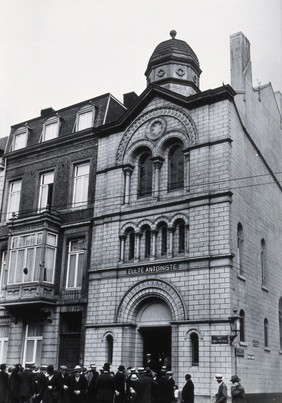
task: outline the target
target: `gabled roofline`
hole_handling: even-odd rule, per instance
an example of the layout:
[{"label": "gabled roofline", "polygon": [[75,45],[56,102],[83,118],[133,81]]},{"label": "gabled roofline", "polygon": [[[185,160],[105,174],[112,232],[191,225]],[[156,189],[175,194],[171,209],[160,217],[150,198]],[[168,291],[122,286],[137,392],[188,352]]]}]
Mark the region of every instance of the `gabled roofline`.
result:
[{"label": "gabled roofline", "polygon": [[191,110],[207,104],[212,104],[226,99],[233,102],[236,94],[235,90],[228,84],[214,89],[210,89],[187,97],[175,92],[162,87],[154,83],[149,85],[143,92],[136,101],[118,121],[97,127],[95,131],[97,135],[107,135],[122,130],[135,119],[135,118],[154,97],[159,96],[167,100]]}]

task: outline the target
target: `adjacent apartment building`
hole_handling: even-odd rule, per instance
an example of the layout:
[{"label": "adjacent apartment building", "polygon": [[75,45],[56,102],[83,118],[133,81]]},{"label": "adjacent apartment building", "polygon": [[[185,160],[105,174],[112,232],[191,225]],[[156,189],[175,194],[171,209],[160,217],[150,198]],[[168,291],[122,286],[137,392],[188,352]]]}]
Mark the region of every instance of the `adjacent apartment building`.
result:
[{"label": "adjacent apartment building", "polygon": [[249,41],[241,32],[230,37],[231,84],[204,91],[200,90],[200,63],[195,53],[185,41],[177,39],[175,30],[170,32],[171,38],[159,44],[151,55],[146,71],[147,87],[140,96],[130,92],[124,98],[124,105],[108,94],[56,111],[51,108],[41,111],[40,117],[13,126],[5,151],[5,178],[0,233],[2,263],[1,270],[1,314],[0,323],[1,361],[26,363],[31,362],[73,365],[110,362],[114,371],[119,364],[135,367],[150,365],[155,371],[164,365],[174,373],[174,377],[181,390],[187,371],[192,375],[198,402],[208,402],[218,389],[213,376],[220,371],[227,381],[234,372],[239,375],[251,400],[265,402],[282,397],[281,377],[282,373],[282,173],[281,155],[282,147],[281,92],[274,92],[270,83],[253,88]]}]

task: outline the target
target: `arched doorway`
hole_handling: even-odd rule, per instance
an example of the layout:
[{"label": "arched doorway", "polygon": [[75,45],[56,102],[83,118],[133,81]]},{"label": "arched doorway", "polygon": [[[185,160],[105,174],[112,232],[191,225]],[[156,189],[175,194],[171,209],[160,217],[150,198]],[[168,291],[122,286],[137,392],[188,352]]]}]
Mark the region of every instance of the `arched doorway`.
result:
[{"label": "arched doorway", "polygon": [[171,369],[171,327],[170,323],[172,320],[172,314],[168,305],[160,299],[147,299],[138,307],[137,318],[136,316],[139,335],[139,339],[142,345],[143,365],[145,367],[149,366],[153,371],[159,372],[162,366],[166,366],[167,369]]}]

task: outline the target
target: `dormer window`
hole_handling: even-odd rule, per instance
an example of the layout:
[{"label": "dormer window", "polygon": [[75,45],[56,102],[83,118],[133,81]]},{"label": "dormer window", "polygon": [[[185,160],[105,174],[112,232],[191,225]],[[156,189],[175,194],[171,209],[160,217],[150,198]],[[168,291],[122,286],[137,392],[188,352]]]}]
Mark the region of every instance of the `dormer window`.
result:
[{"label": "dormer window", "polygon": [[50,140],[55,138],[58,137],[59,131],[59,118],[57,116],[50,118],[44,122],[43,127],[42,135],[41,140],[42,142]]},{"label": "dormer window", "polygon": [[13,139],[11,147],[11,151],[13,151],[26,147],[27,143],[28,132],[28,128],[26,127],[21,127],[15,131],[13,135]]},{"label": "dormer window", "polygon": [[94,107],[93,105],[87,105],[79,110],[77,113],[74,131],[76,132],[79,131],[92,127],[94,123],[95,112]]}]

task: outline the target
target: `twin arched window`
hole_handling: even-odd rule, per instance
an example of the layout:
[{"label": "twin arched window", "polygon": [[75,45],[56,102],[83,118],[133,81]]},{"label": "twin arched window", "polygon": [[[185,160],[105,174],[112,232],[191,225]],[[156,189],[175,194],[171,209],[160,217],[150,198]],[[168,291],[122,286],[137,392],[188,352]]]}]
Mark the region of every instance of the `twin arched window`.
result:
[{"label": "twin arched window", "polygon": [[[168,190],[171,191],[178,189],[184,188],[184,158],[183,149],[181,145],[176,145],[169,150],[168,157]],[[139,157],[138,170],[138,197],[144,197],[152,195],[153,183],[153,165],[152,156],[150,152],[145,152]],[[156,182],[159,179],[155,177]]]}]

